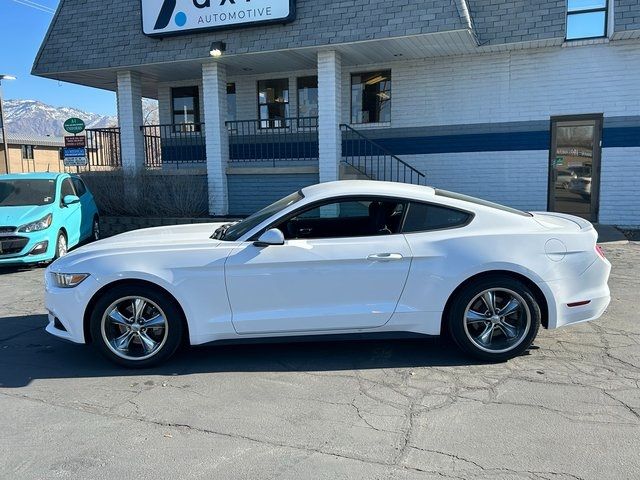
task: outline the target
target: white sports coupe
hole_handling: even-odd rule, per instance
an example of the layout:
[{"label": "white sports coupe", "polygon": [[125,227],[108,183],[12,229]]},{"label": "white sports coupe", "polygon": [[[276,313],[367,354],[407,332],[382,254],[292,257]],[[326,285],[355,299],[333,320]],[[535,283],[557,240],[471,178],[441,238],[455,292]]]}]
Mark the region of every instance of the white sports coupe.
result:
[{"label": "white sports coupe", "polygon": [[301,189],[237,223],[160,227],[129,232],[87,245],[55,261],[46,271],[46,307],[49,313],[48,333],[78,343],[92,343],[109,358],[127,367],[147,367],[168,359],[183,342],[195,345],[211,342],[262,338],[357,334],[384,335],[449,333],[463,351],[487,361],[503,361],[523,353],[532,344],[540,325],[550,329],[600,317],[611,300],[607,282],[611,266],[596,243],[597,234],[592,225],[581,218],[555,213],[528,213],[470,197],[427,187],[395,183],[356,180],[325,183]]}]

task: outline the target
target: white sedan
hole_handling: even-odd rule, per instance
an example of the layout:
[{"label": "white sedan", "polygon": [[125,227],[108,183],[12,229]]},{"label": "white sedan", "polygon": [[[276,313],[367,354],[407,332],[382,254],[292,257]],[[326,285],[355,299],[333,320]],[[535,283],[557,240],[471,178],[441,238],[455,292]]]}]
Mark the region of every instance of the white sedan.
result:
[{"label": "white sedan", "polygon": [[310,186],[288,196],[239,222],[150,228],[122,234],[81,248],[54,262],[46,271],[46,306],[49,313],[48,333],[78,343],[92,343],[109,358],[128,367],[146,367],[168,359],[183,342],[193,345],[222,341],[280,337],[361,334],[379,335],[416,334],[431,336],[448,332],[464,351],[487,361],[503,361],[523,353],[535,339],[540,325],[550,329],[600,317],[611,300],[607,282],[611,266],[596,244],[597,234],[589,221],[558,213],[528,213],[454,193],[426,187],[374,181],[341,181]]}]

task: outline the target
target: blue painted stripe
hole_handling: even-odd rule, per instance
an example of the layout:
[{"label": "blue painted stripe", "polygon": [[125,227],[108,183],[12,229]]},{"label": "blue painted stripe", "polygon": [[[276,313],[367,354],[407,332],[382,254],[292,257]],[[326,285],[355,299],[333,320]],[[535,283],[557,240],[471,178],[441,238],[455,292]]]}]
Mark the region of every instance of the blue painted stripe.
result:
[{"label": "blue painted stripe", "polygon": [[[534,131],[532,132],[511,132],[476,134],[394,138],[385,138],[373,139],[380,145],[397,155],[408,155],[446,153],[498,151],[541,150],[549,149],[549,131]],[[350,152],[357,151],[358,147],[349,140],[343,143],[343,147],[348,148]]]},{"label": "blue painted stripe", "polygon": [[640,126],[636,127],[612,127],[603,129],[603,136],[602,143],[604,148],[617,147],[640,147]]}]

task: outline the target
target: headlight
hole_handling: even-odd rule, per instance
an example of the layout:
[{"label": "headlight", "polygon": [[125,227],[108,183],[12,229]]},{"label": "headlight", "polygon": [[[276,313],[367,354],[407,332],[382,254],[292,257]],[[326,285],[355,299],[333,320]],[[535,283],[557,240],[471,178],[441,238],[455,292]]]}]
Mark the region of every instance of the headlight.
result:
[{"label": "headlight", "polygon": [[39,220],[22,226],[18,229],[19,232],[28,233],[44,230],[50,226],[52,222],[52,214],[50,213],[46,215],[46,216]]},{"label": "headlight", "polygon": [[51,272],[53,282],[57,287],[62,288],[72,288],[77,286],[89,276],[89,274],[82,274],[74,273],[76,274],[66,273],[57,273]]}]

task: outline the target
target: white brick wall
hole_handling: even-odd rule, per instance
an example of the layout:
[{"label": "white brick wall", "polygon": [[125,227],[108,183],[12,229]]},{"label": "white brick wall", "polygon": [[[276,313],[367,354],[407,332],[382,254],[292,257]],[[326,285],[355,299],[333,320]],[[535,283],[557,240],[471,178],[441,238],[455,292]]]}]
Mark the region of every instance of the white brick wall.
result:
[{"label": "white brick wall", "polygon": [[204,112],[207,120],[205,124],[205,133],[209,195],[209,211],[211,215],[226,215],[229,211],[226,169],[229,157],[229,148],[225,123],[227,110],[226,93],[226,73],[224,65],[216,62],[202,64],[202,83]]},{"label": "white brick wall", "polygon": [[434,187],[466,194],[525,210],[547,210],[548,151],[517,151],[515,152],[476,152],[402,156],[403,160],[426,173],[428,184]]},{"label": "white brick wall", "polygon": [[602,113],[606,116],[640,115],[640,47],[636,44],[617,44],[613,43],[567,48],[532,49],[484,55],[430,58],[421,60],[343,68],[342,122],[348,122],[350,118],[350,73],[385,68],[392,68],[392,127],[459,124],[535,120],[548,120],[550,116],[586,113]]},{"label": "white brick wall", "polygon": [[318,55],[318,102],[319,112],[318,127],[319,149],[319,182],[333,181],[338,179],[338,166],[342,157],[341,146],[340,118],[342,91],[341,79],[342,75],[341,57],[336,51],[320,51]]},{"label": "white brick wall", "polygon": [[143,124],[142,101],[142,93],[141,80],[138,74],[130,71],[122,71],[117,73],[117,103],[120,132],[121,152],[124,172],[128,174],[136,174],[144,165],[144,139],[139,127]]},{"label": "white brick wall", "polygon": [[633,148],[605,148],[602,152],[601,180],[600,185],[600,204],[599,219],[601,223],[628,226],[640,226],[640,147]]}]

